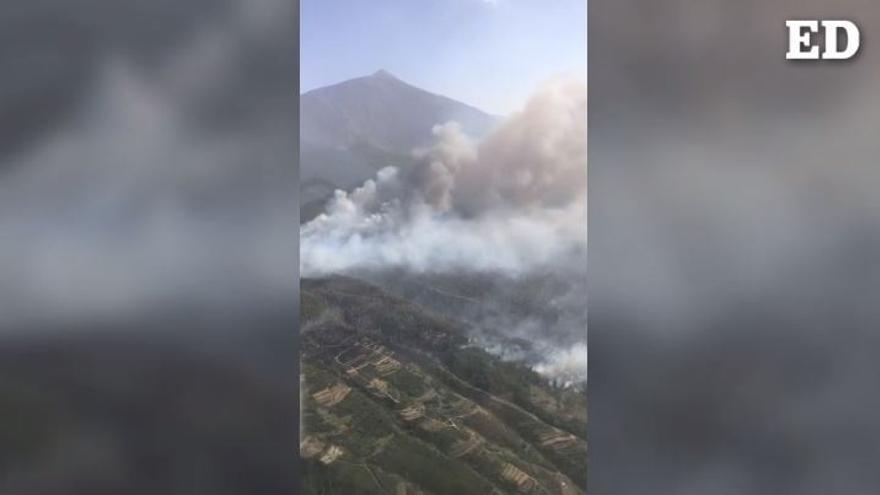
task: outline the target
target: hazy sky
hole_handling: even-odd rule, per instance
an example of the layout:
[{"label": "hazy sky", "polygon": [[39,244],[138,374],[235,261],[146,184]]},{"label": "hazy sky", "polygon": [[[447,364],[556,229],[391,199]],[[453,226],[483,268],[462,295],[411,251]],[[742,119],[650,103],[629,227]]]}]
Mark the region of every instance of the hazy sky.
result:
[{"label": "hazy sky", "polygon": [[557,74],[575,74],[586,78],[586,0],[301,0],[301,83],[303,91],[372,73],[382,68],[415,85],[460,100],[496,114],[506,114],[519,108],[530,94],[544,81]]}]

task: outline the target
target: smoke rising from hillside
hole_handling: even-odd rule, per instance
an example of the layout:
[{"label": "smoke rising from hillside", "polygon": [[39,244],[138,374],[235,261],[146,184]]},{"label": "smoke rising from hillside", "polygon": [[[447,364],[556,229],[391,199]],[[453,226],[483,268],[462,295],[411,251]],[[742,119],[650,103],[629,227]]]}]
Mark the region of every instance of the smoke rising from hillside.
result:
[{"label": "smoke rising from hillside", "polygon": [[547,360],[535,366],[535,370],[544,375],[551,376],[557,378],[564,383],[572,382],[582,380],[587,376],[588,366],[588,352],[587,345],[583,343],[578,343],[568,349],[561,349],[552,352]]},{"label": "smoke rising from hillside", "polygon": [[325,212],[301,228],[301,269],[304,276],[355,269],[395,267],[421,272],[442,272],[461,269],[521,273],[556,261],[586,247],[586,92],[583,83],[560,79],[547,84],[530,100],[521,113],[513,115],[479,144],[466,136],[455,122],[435,126],[436,142],[430,148],[414,151],[419,164],[408,171],[387,167],[351,193],[337,191]]},{"label": "smoke rising from hillside", "polygon": [[[587,193],[586,92],[583,83],[559,78],[539,90],[520,113],[513,115],[479,143],[463,133],[455,122],[435,126],[435,143],[429,148],[413,151],[418,164],[408,171],[388,166],[353,192],[337,191],[325,212],[301,228],[301,274],[307,276],[353,271],[440,310],[474,325],[475,334],[486,349],[509,359],[522,359],[540,372],[564,382],[586,380],[585,312],[583,306],[586,296],[585,272]],[[436,297],[423,299],[400,287],[399,277],[375,275],[384,270],[403,270],[431,286],[431,276],[451,275],[467,286],[466,274],[480,274],[506,282],[493,282],[482,293],[475,310],[452,309],[436,304]],[[534,345],[528,357],[522,357],[508,339],[522,339]],[[546,284],[547,277],[557,280],[559,284]],[[573,352],[563,350],[581,343]]]}]

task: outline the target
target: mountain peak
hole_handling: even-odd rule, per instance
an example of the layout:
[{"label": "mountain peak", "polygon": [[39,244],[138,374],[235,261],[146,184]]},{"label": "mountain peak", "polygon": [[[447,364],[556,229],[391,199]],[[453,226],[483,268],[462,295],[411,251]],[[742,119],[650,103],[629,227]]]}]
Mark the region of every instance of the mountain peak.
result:
[{"label": "mountain peak", "polygon": [[432,130],[435,125],[455,120],[471,136],[483,136],[494,124],[493,117],[471,106],[424,90],[398,79],[385,69],[373,73],[309,91],[301,97],[301,140],[335,150],[349,150],[354,146],[370,145],[377,149],[408,157],[411,150],[432,144],[434,140]]},{"label": "mountain peak", "polygon": [[396,80],[400,80],[388,71],[384,69],[379,69],[379,70],[375,72],[372,76],[372,77],[376,78]]}]

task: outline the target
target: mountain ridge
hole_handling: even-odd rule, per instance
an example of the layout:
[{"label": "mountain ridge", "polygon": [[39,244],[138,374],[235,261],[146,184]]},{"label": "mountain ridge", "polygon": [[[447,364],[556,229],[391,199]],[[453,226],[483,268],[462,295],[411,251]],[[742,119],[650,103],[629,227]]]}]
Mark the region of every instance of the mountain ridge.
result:
[{"label": "mountain ridge", "polygon": [[351,145],[361,141],[389,150],[408,152],[415,146],[428,144],[433,126],[452,120],[459,122],[467,133],[483,134],[493,125],[497,118],[473,106],[442,95],[425,90],[400,79],[382,68],[371,75],[359,77],[311,90],[301,95],[302,140],[308,142],[326,142],[330,137],[341,138],[344,142],[334,141],[325,144],[336,146],[342,144]]}]

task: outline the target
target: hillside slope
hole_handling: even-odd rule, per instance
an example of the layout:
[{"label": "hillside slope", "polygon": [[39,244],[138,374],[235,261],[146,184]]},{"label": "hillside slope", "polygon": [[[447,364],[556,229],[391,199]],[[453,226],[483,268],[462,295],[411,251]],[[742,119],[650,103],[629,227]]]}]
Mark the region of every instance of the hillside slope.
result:
[{"label": "hillside slope", "polygon": [[582,391],[550,387],[546,380],[522,365],[502,361],[471,345],[463,326],[357,280],[339,277],[302,281],[302,413],[301,454],[306,493],[510,494],[515,493],[578,495],[586,484],[586,399]]}]

